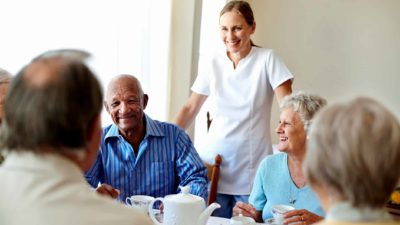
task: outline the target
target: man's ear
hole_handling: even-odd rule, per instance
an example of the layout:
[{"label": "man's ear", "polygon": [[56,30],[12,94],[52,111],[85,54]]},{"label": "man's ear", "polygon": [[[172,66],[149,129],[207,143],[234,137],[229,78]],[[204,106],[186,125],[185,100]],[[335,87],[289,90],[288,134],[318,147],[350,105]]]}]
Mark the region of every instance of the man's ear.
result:
[{"label": "man's ear", "polygon": [[89,125],[86,136],[86,157],[85,161],[82,166],[83,171],[85,171],[89,170],[97,156],[99,149],[101,138],[102,133],[101,122],[101,116],[99,113],[91,122]]},{"label": "man's ear", "polygon": [[144,94],[143,97],[143,109],[146,109],[148,101],[149,98],[147,94]]},{"label": "man's ear", "polygon": [[108,101],[103,101],[103,104],[107,112],[110,113],[109,108],[107,102]]}]

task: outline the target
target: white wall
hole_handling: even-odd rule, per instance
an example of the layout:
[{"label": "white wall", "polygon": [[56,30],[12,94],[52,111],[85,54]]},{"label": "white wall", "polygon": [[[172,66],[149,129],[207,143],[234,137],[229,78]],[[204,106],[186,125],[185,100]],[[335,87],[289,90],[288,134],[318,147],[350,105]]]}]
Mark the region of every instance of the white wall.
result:
[{"label": "white wall", "polygon": [[[257,27],[253,39],[255,43],[261,46],[274,49],[281,57],[295,76],[294,91],[303,90],[321,95],[327,98],[330,103],[349,99],[359,95],[371,96],[385,104],[400,119],[400,12],[400,0],[305,0],[300,1],[286,0],[249,0],[254,11]],[[275,102],[271,125],[272,130],[278,121],[278,110]],[[274,142],[277,138],[272,134]]]}]

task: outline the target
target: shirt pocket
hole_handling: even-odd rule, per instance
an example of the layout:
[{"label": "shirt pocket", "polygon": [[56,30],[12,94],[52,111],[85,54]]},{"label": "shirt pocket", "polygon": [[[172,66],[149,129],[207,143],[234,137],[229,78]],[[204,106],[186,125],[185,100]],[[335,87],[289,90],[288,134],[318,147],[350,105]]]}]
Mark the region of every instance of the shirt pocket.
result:
[{"label": "shirt pocket", "polygon": [[152,162],[151,166],[152,182],[151,181],[153,187],[155,187],[154,191],[155,196],[159,197],[160,196],[164,196],[170,194],[176,193],[177,188],[176,185],[174,162]]}]

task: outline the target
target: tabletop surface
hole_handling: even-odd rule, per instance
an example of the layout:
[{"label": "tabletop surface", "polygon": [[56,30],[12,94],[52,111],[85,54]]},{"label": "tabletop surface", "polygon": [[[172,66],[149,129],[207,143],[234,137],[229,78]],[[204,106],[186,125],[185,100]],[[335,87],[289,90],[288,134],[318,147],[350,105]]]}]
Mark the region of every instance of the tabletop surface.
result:
[{"label": "tabletop surface", "polygon": [[[214,217],[212,216],[208,219],[207,224],[208,225],[230,225],[230,220],[225,218],[218,217]],[[262,223],[256,223],[259,224],[264,224]]]}]

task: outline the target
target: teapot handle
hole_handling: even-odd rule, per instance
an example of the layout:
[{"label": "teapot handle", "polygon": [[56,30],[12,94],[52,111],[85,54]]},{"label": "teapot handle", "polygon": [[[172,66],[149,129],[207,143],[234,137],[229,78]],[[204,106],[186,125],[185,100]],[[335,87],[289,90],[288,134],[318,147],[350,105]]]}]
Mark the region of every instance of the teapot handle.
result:
[{"label": "teapot handle", "polygon": [[163,224],[159,222],[155,217],[155,213],[153,209],[153,206],[156,201],[160,201],[164,204],[163,200],[164,200],[163,198],[159,197],[154,199],[150,202],[148,210],[150,217],[154,224],[158,225],[162,225]]}]

